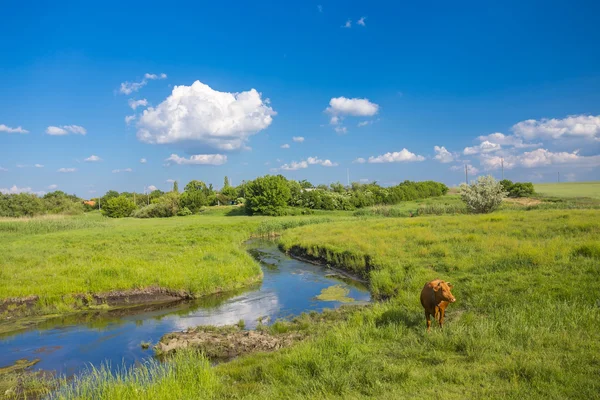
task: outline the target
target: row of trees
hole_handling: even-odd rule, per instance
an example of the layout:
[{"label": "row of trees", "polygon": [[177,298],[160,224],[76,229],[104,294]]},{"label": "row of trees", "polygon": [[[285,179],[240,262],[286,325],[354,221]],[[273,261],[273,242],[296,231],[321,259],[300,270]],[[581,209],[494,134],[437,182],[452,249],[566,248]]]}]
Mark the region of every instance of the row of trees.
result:
[{"label": "row of trees", "polygon": [[55,191],[46,194],[40,197],[34,194],[27,193],[11,194],[0,194],[0,217],[30,217],[43,214],[63,214],[76,215],[84,212],[85,208],[83,200],[74,195],[70,195],[60,191]]}]

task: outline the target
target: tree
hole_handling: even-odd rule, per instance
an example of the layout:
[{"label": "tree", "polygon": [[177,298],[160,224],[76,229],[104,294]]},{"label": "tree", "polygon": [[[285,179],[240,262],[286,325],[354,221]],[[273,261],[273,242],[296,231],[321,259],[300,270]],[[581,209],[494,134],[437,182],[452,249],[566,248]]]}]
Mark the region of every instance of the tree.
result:
[{"label": "tree", "polygon": [[171,190],[175,193],[179,193],[179,190],[178,183],[179,182],[175,181],[173,183],[173,190]]},{"label": "tree", "polygon": [[251,215],[257,214],[270,215],[284,215],[286,207],[291,197],[287,179],[281,175],[273,176],[269,175],[258,178],[248,183],[246,187],[246,199],[245,208],[247,213]]},{"label": "tree", "polygon": [[490,213],[499,207],[503,199],[507,194],[502,184],[494,179],[491,175],[486,176],[480,176],[477,181],[469,185],[463,183],[460,187],[460,192],[462,200],[464,201],[471,212],[478,213]]},{"label": "tree", "polygon": [[113,218],[118,218],[129,217],[136,208],[136,206],[132,200],[123,195],[119,195],[121,196],[110,198],[103,206],[102,211],[104,215]]}]

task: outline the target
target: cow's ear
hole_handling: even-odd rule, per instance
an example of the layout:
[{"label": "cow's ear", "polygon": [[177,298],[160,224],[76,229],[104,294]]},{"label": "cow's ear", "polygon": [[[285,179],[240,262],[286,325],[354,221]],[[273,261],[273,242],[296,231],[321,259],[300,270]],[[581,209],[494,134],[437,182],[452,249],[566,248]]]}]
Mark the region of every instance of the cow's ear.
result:
[{"label": "cow's ear", "polygon": [[434,285],[436,286],[432,289],[436,292],[441,289],[441,282],[442,284],[441,280],[440,283],[439,281],[437,285]]},{"label": "cow's ear", "polygon": [[449,288],[453,288],[453,285],[449,282],[447,282],[447,284]]}]

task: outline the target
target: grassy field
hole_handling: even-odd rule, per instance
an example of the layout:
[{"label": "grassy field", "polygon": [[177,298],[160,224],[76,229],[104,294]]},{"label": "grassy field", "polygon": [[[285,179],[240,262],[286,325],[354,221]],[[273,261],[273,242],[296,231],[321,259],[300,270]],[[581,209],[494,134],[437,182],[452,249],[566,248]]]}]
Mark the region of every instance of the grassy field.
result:
[{"label": "grassy field", "polygon": [[[487,215],[432,216],[415,218],[367,218],[305,226],[287,230],[281,238],[281,246],[343,266],[370,279],[373,293],[391,300],[349,313],[342,319],[308,325],[311,332],[310,338],[290,348],[273,353],[250,355],[214,368],[198,354],[182,353],[167,364],[151,363],[116,377],[97,371],[59,392],[58,398],[196,398],[200,394],[205,398],[297,399],[416,398],[462,399],[469,398],[595,398],[600,390],[598,371],[600,367],[600,285],[600,214],[594,210],[554,210],[514,211],[509,210]],[[418,299],[423,283],[437,277],[452,281],[457,302],[448,308],[446,327],[426,334],[423,312]]]},{"label": "grassy field", "polygon": [[598,199],[600,199],[600,181],[593,182],[578,182],[556,183],[534,184],[534,186],[536,193],[546,196],[561,197],[588,197]]}]

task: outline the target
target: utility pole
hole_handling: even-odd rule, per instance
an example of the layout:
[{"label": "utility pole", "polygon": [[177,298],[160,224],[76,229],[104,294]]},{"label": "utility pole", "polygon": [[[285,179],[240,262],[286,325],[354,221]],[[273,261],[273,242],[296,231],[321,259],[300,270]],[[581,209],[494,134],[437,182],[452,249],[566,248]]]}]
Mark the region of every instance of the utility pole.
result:
[{"label": "utility pole", "polygon": [[560,183],[560,172],[557,172],[557,182]]},{"label": "utility pole", "polygon": [[349,173],[349,168],[347,168],[347,185],[349,188],[350,184]]},{"label": "utility pole", "polygon": [[501,159],[502,175],[502,180],[504,180],[504,164],[503,160],[504,161],[502,157]]},{"label": "utility pole", "polygon": [[469,165],[465,164],[465,175],[466,183],[468,186],[468,166]]},{"label": "utility pole", "polygon": [[101,199],[99,196],[98,200],[99,210],[101,210]]},{"label": "utility pole", "polygon": [[133,195],[133,200],[134,204],[138,204],[136,202],[136,194],[134,190]]}]

